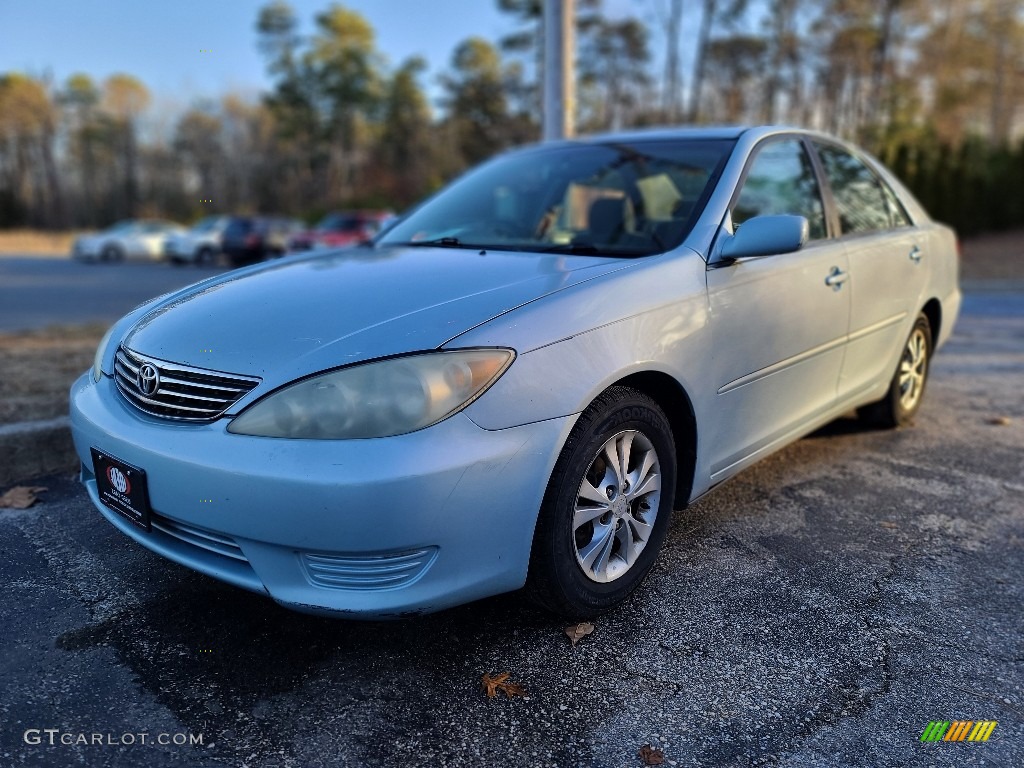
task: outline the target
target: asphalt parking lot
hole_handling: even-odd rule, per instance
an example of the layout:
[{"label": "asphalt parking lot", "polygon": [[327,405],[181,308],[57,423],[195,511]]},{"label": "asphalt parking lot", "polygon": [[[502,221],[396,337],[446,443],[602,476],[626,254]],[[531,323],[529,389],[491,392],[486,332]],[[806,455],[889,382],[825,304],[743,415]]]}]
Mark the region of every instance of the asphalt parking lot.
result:
[{"label": "asphalt parking lot", "polygon": [[0,255],[0,284],[3,288],[3,303],[0,307],[0,332],[22,330],[55,324],[112,323],[143,301],[225,271],[223,267],[172,266],[163,262],[137,262],[115,263],[73,261],[69,258],[41,258],[28,256]]},{"label": "asphalt parking lot", "polygon": [[[1024,304],[1021,292],[972,294],[956,334],[937,359],[917,426],[897,432],[864,432],[851,420],[841,420],[741,474],[676,517],[661,558],[644,589],[622,609],[595,621],[596,629],[573,649],[558,623],[514,594],[419,619],[388,623],[354,623],[301,616],[153,556],[108,526],[69,477],[49,477],[43,503],[25,511],[0,511],[0,592],[6,626],[0,642],[0,764],[15,766],[640,766],[639,747],[660,746],[670,766],[1020,766],[1024,762]],[[993,720],[999,723],[985,743],[921,743],[919,736],[935,720]],[[526,698],[485,697],[479,686],[482,674],[502,672],[526,689]]]}]

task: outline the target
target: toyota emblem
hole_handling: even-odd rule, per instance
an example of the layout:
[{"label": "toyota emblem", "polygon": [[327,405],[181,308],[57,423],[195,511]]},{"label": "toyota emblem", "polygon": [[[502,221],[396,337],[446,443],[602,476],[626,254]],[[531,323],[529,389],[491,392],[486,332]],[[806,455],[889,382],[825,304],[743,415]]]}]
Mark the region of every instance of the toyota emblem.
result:
[{"label": "toyota emblem", "polygon": [[156,367],[148,363],[143,363],[140,367],[137,374],[137,384],[141,393],[148,396],[155,394],[159,387],[159,373]]}]

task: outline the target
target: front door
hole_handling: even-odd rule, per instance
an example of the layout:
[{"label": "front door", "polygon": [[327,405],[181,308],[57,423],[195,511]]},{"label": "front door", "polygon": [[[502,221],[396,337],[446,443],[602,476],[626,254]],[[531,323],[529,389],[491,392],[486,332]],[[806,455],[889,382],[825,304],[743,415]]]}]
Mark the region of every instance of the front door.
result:
[{"label": "front door", "polygon": [[711,458],[711,482],[717,482],[750,463],[834,406],[849,321],[850,301],[848,260],[842,243],[827,238],[826,218],[816,174],[802,141],[797,138],[773,138],[757,148],[730,214],[733,227],[757,215],[786,213],[806,216],[810,226],[810,241],[797,252],[739,260],[727,265],[711,264],[707,273],[710,316],[714,348],[711,361],[718,395],[713,428],[707,436]]}]

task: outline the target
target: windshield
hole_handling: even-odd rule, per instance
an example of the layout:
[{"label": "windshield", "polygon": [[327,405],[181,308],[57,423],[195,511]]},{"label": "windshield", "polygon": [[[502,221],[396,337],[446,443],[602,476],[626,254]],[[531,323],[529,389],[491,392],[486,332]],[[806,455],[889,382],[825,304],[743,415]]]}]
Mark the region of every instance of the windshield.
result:
[{"label": "windshield", "polygon": [[204,233],[216,230],[223,222],[223,217],[209,217],[197,222],[192,228],[193,233]]},{"label": "windshield", "polygon": [[316,229],[322,231],[347,232],[352,232],[360,230],[361,220],[355,217],[341,214],[330,214],[318,223]]},{"label": "windshield", "polygon": [[604,255],[641,256],[670,250],[681,242],[700,213],[734,142],[717,140],[678,140],[604,144],[578,144],[533,148],[498,157],[456,181],[397,224],[377,242],[381,245],[436,245],[457,247],[589,253]]},{"label": "windshield", "polygon": [[125,233],[137,229],[140,225],[140,223],[134,220],[123,220],[112,225],[105,231],[109,233]]}]

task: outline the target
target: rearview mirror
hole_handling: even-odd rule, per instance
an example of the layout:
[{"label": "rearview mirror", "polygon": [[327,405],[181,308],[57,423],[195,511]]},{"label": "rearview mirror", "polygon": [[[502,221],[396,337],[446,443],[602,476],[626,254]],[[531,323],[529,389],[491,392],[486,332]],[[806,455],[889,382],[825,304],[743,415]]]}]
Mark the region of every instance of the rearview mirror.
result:
[{"label": "rearview mirror", "polygon": [[722,247],[721,256],[725,259],[736,259],[788,253],[798,250],[807,242],[809,235],[809,225],[806,217],[793,215],[762,215],[750,219],[738,227],[734,235],[727,238]]}]

